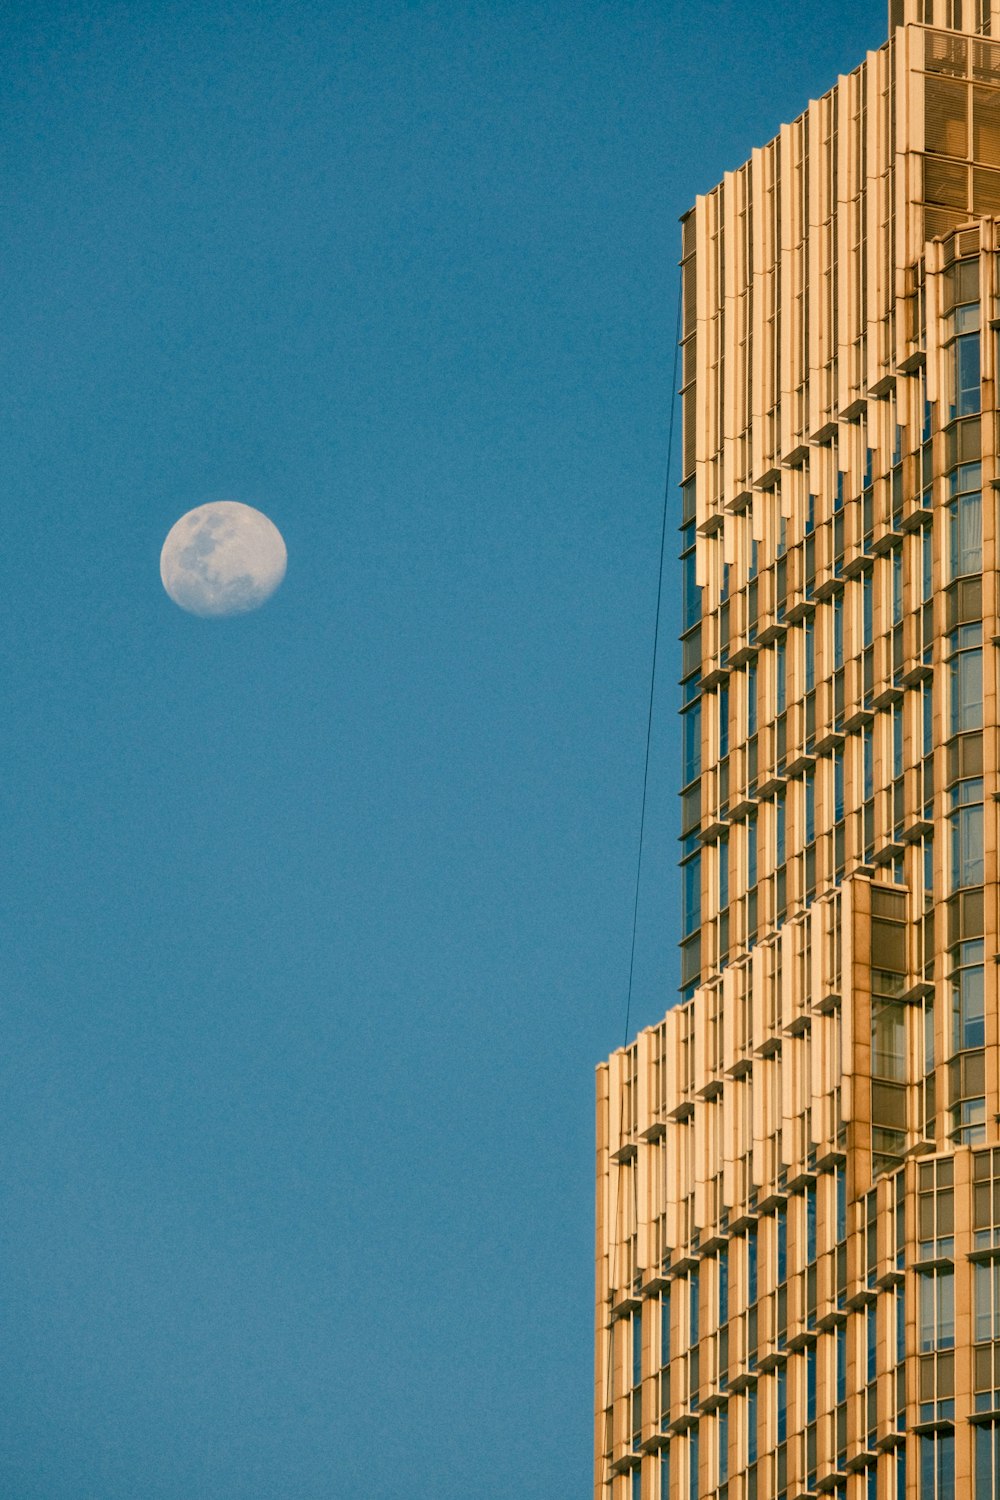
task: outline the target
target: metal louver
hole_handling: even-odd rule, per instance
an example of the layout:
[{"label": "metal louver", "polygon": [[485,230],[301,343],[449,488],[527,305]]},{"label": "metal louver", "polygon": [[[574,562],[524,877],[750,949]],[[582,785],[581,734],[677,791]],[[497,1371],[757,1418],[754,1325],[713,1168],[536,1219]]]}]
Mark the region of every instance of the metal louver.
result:
[{"label": "metal louver", "polygon": [[927,77],[925,81],[925,147],[928,151],[948,156],[963,158],[967,157],[969,140],[968,121],[968,86],[964,83],[941,77]]},{"label": "metal louver", "polygon": [[965,164],[933,158],[924,158],[924,201],[930,204],[966,209],[968,204],[968,183],[969,169]]},{"label": "metal louver", "polygon": [[973,170],[973,213],[978,214],[1000,214],[1000,172],[976,166]]},{"label": "metal louver", "polygon": [[973,89],[973,149],[972,154],[977,161],[1000,167],[1000,90],[976,85]]},{"label": "metal louver", "polygon": [[925,239],[930,240],[950,232],[968,217],[965,210],[928,207],[925,211]]},{"label": "metal louver", "polygon": [[967,72],[967,43],[963,37],[946,35],[928,31],[925,35],[925,66],[928,73],[943,74],[964,78]]},{"label": "metal louver", "polygon": [[972,75],[974,79],[987,82],[1000,83],[1000,44],[989,42],[975,41],[972,48]]}]

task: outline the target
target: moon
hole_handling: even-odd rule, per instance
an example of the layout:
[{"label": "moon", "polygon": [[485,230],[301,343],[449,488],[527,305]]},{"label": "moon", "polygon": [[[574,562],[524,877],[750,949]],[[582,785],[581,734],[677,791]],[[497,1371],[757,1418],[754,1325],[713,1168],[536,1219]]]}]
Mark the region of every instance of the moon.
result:
[{"label": "moon", "polygon": [[177,521],[167,535],[160,557],[160,575],[167,594],[182,609],[202,617],[232,616],[252,611],[266,602],[280,586],[286,572],[287,552],[281,533],[266,515],[250,506],[234,501],[215,501],[194,508]]}]

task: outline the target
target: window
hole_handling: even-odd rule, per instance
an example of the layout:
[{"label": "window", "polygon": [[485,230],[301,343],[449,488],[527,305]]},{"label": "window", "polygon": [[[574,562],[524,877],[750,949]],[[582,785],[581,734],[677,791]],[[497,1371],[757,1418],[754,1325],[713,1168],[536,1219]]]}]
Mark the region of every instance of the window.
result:
[{"label": "window", "polygon": [[[951,579],[982,572],[982,520],[981,463],[960,465],[950,476],[950,488],[953,498],[949,507],[949,569]],[[929,530],[924,536],[929,540]]]},{"label": "window", "polygon": [[810,617],[804,622],[803,629],[804,655],[804,681],[805,691],[811,691],[815,686],[815,641],[813,621]]},{"label": "window", "polygon": [[896,625],[901,622],[903,610],[903,585],[902,552],[901,548],[897,546],[890,551],[891,567],[891,624]]},{"label": "window", "polygon": [[979,622],[962,625],[948,636],[949,664],[949,730],[952,735],[983,728],[982,626]]},{"label": "window", "polygon": [[955,891],[971,886],[982,885],[984,880],[983,813],[983,784],[981,779],[971,779],[960,783],[948,794],[952,810],[949,816],[951,851],[951,889]]},{"label": "window", "polygon": [[701,709],[700,702],[695,702],[682,716],[683,779],[685,786],[697,778],[701,771]]},{"label": "window", "polygon": [[954,1137],[960,1144],[976,1144],[986,1139],[986,1105],[985,1096],[963,1099],[955,1110],[955,1124]]},{"label": "window", "polygon": [[920,1258],[947,1257],[954,1254],[954,1217],[953,1162],[946,1157],[938,1161],[920,1165],[918,1181],[918,1245]]},{"label": "window", "polygon": [[[701,618],[701,591],[696,582],[696,555],[693,548],[682,555],[682,593],[683,607],[682,612],[683,630],[687,630],[698,624]],[[687,528],[685,528],[685,542],[687,542]]]},{"label": "window", "polygon": [[753,1464],[757,1462],[758,1454],[758,1395],[756,1385],[752,1385],[747,1388],[746,1399],[746,1446],[747,1464]]},{"label": "window", "polygon": [[919,1474],[919,1500],[955,1500],[955,1454],[954,1431],[942,1431],[920,1434],[919,1441],[920,1469]]},{"label": "window", "polygon": [[973,1268],[974,1274],[974,1304],[975,1326],[974,1337],[976,1342],[1000,1340],[1000,1262],[994,1261],[986,1264],[976,1263]]},{"label": "window", "polygon": [[721,1406],[718,1411],[716,1420],[717,1426],[717,1482],[720,1486],[728,1481],[729,1473],[729,1433],[728,1410],[727,1406]]},{"label": "window", "polygon": [[815,1185],[809,1184],[804,1191],[806,1233],[805,1237],[806,1245],[806,1264],[811,1264],[817,1259],[816,1206],[816,1192]]},{"label": "window", "polygon": [[955,1331],[954,1306],[954,1274],[952,1269],[948,1268],[918,1273],[919,1301],[919,1347],[921,1352],[953,1348]]},{"label": "window", "polygon": [[804,840],[807,845],[815,840],[815,785],[813,772],[809,771],[803,779],[804,803]]},{"label": "window", "polygon": [[906,1083],[908,1073],[906,1005],[898,999],[906,988],[908,971],[906,923],[881,914],[873,914],[871,922],[871,1069],[873,1080],[872,1103],[873,1144],[877,1143],[880,1172],[888,1169],[899,1142],[890,1133],[906,1129],[906,1102],[904,1089],[886,1086]]},{"label": "window", "polygon": [[1000,1422],[991,1422],[975,1427],[975,1500],[994,1500],[1000,1493]]},{"label": "window", "polygon": [[950,980],[952,999],[953,1029],[953,1050],[958,1051],[985,1046],[984,957],[984,942],[980,939],[960,943],[951,953],[953,967]]},{"label": "window", "polygon": [[905,1005],[877,1000],[873,995],[872,1006],[872,1056],[871,1065],[873,1077],[905,1083],[907,1075]]},{"label": "window", "polygon": [[904,743],[903,706],[900,702],[891,707],[892,755],[892,773],[895,778],[903,775],[903,751]]},{"label": "window", "polygon": [[720,759],[726,756],[729,751],[729,693],[728,686],[720,686],[717,696],[718,716],[718,754]]},{"label": "window", "polygon": [[1000,1244],[1000,1151],[976,1152],[973,1160],[975,1249],[983,1249]]},{"label": "window", "polygon": [[682,638],[682,655],[681,670],[683,703],[693,702],[700,692],[703,647],[701,627],[697,626]]},{"label": "window", "polygon": [[682,910],[683,932],[686,937],[700,925],[701,917],[701,854],[695,854],[682,865]]},{"label": "window", "polygon": [[949,410],[950,420],[980,412],[980,341],[978,329],[979,307],[974,304],[955,309],[956,326],[965,327],[974,322],[975,331],[961,333],[950,346],[951,376],[953,397]]},{"label": "window", "polygon": [[631,1434],[633,1451],[637,1451],[641,1446],[643,1421],[642,1404],[642,1306],[632,1313],[630,1322],[631,1372]]},{"label": "window", "polygon": [[836,1239],[838,1243],[845,1241],[847,1232],[846,1219],[846,1172],[843,1166],[836,1166],[835,1172],[836,1223],[835,1225]]},{"label": "window", "polygon": [[846,1324],[837,1324],[835,1338],[836,1357],[835,1382],[836,1400],[838,1404],[846,1400],[847,1381],[846,1376],[847,1365]]},{"label": "window", "polygon": [[891,1458],[891,1470],[894,1476],[891,1491],[892,1500],[906,1500],[906,1451],[904,1447],[896,1449]]}]

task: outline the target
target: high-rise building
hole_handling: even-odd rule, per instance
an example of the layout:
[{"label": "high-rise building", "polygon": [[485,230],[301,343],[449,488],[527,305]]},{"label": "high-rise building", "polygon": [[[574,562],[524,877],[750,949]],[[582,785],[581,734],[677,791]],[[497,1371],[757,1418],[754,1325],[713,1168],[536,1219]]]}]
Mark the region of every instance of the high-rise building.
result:
[{"label": "high-rise building", "polygon": [[598,1069],[596,1500],[955,1500],[1000,1500],[1000,1027],[998,1023],[998,570],[1000,563],[997,370],[1000,321],[1000,0],[896,0],[887,42],[696,204],[682,222],[683,928],[680,1002]]}]

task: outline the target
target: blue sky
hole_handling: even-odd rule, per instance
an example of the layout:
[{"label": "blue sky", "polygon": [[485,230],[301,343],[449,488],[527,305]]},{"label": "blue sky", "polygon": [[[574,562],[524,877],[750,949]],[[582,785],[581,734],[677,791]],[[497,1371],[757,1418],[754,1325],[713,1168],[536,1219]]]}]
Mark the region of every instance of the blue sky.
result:
[{"label": "blue sky", "polygon": [[[408,1500],[414,1496],[577,1500],[591,1483],[593,1065],[622,1041],[676,308],[677,215],[885,36],[882,4],[460,3],[11,3],[3,15],[0,340],[8,413],[3,427],[4,969],[0,1097],[0,1493],[22,1500]],[[264,509],[287,539],[288,578],[264,610],[232,621],[196,620],[168,602],[157,576],[162,537],[192,505],[227,497]],[[667,575],[632,1027],[655,1021],[675,994],[675,572]]]}]

